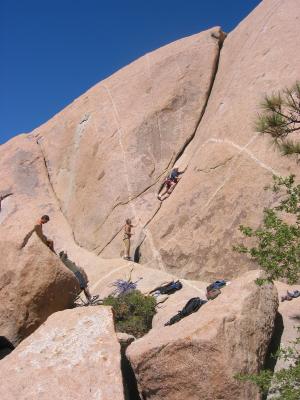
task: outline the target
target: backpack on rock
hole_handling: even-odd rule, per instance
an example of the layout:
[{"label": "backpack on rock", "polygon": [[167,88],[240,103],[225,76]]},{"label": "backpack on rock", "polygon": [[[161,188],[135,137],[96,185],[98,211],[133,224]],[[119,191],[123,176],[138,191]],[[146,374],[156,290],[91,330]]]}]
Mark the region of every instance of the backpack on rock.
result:
[{"label": "backpack on rock", "polygon": [[189,300],[186,304],[181,311],[180,311],[174,316],[166,323],[165,322],[165,326],[171,325],[175,323],[180,321],[183,318],[199,310],[201,306],[207,302],[206,300],[203,300],[198,297],[194,297]]}]

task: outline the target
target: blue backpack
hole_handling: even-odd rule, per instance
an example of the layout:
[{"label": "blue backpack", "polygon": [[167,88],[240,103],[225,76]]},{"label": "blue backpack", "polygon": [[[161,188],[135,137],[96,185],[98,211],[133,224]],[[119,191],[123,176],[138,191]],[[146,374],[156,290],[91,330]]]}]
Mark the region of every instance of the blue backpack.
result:
[{"label": "blue backpack", "polygon": [[214,289],[219,289],[226,285],[226,281],[224,280],[218,280],[216,281],[211,284],[206,288],[207,292],[208,292]]}]

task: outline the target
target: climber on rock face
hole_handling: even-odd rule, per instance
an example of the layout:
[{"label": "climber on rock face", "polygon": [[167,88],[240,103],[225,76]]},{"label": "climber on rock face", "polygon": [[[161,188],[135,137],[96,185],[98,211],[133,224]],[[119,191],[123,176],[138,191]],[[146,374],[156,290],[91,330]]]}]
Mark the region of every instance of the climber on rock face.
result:
[{"label": "climber on rock face", "polygon": [[32,235],[34,231],[41,240],[51,251],[55,253],[53,241],[49,239],[44,235],[42,227],[45,223],[49,222],[50,219],[48,215],[43,215],[37,222],[34,227],[25,237],[21,246],[21,248],[25,247],[25,246]]},{"label": "climber on rock face", "polygon": [[162,201],[169,197],[169,196],[172,192],[179,181],[180,179],[180,175],[184,173],[186,171],[184,170],[180,172],[179,173],[179,169],[177,167],[173,168],[171,172],[165,180],[165,181],[163,185],[162,192],[159,192],[158,197],[159,200]]},{"label": "climber on rock face", "polygon": [[93,301],[94,301],[99,298],[99,295],[93,296],[91,294],[88,287],[88,279],[86,274],[84,270],[76,265],[76,264],[69,259],[67,253],[63,252],[62,250],[59,254],[61,260],[64,264],[76,277],[79,283],[81,291],[82,290],[83,290],[87,300],[90,305]]},{"label": "climber on rock face", "polygon": [[0,213],[1,211],[1,204],[3,200],[9,196],[13,195],[13,193],[7,193],[9,194],[1,195],[0,196]]}]

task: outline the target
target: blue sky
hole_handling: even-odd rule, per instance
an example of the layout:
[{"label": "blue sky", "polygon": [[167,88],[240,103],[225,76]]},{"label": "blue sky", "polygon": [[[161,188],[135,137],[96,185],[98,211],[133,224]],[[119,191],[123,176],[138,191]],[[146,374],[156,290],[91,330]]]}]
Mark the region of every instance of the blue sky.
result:
[{"label": "blue sky", "polygon": [[93,85],[135,59],[144,54],[175,40],[218,25],[226,32],[230,32],[261,1],[257,0],[155,0],[148,1],[134,0],[0,0],[0,144],[19,133],[29,132],[50,118]]}]

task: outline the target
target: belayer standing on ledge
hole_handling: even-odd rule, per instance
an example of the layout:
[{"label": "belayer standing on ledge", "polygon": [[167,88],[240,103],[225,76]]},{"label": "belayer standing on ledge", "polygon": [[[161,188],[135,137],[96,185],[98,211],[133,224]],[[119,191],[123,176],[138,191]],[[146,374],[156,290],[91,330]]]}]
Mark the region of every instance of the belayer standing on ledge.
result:
[{"label": "belayer standing on ledge", "polygon": [[43,230],[42,228],[45,223],[49,222],[50,219],[48,215],[43,215],[40,220],[38,220],[34,227],[25,237],[21,246],[21,248],[25,247],[28,241],[35,231],[37,235],[41,240],[51,251],[55,253],[53,241],[49,239],[44,235]]},{"label": "belayer standing on ledge", "polygon": [[136,227],[131,223],[131,219],[126,219],[126,222],[124,228],[124,232],[123,241],[125,249],[125,254],[123,258],[126,260],[131,260],[130,255],[130,247],[131,243],[130,242],[132,234],[131,229],[131,228]]},{"label": "belayer standing on ledge", "polygon": [[[177,167],[174,167],[171,172],[167,178],[165,180],[162,190],[164,189],[164,191],[160,194],[158,194],[158,198],[161,202],[162,201],[169,197],[178,182],[179,182],[180,178],[179,176],[185,172],[185,170],[184,170],[180,172],[179,171]],[[164,198],[162,197],[165,196]]]}]

